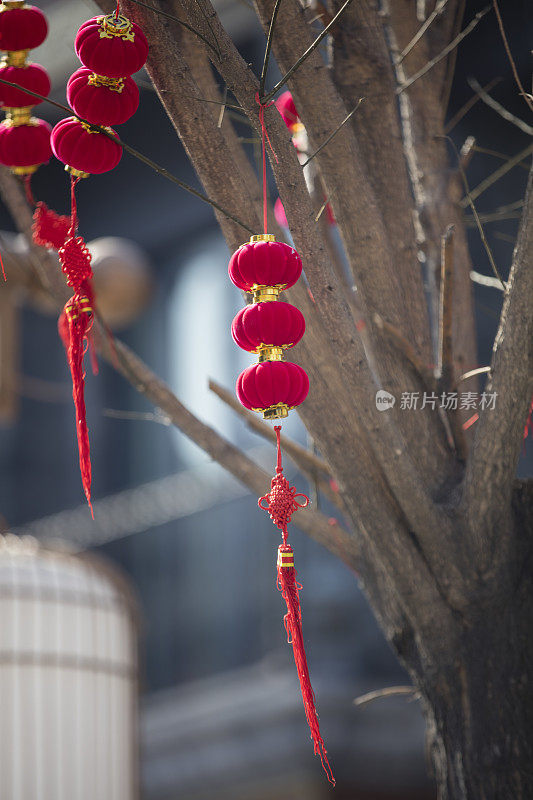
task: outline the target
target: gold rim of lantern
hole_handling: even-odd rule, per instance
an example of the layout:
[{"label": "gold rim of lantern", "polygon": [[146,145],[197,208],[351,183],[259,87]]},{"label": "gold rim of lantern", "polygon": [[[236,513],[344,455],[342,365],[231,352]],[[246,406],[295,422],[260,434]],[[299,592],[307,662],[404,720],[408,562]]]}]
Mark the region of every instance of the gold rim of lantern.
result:
[{"label": "gold rim of lantern", "polygon": [[20,166],[14,167],[10,167],[10,171],[14,174],[19,176],[23,176],[28,175],[35,173],[42,164],[33,164],[35,165]]},{"label": "gold rim of lantern", "polygon": [[258,358],[258,364],[266,361],[283,361],[283,348],[280,346],[265,345],[261,345],[257,352]]},{"label": "gold rim of lantern", "polygon": [[3,123],[5,127],[16,127],[24,125],[38,125],[37,120],[31,116],[31,113],[33,106],[28,106],[24,107],[5,107],[6,117]]},{"label": "gold rim of lantern", "polygon": [[269,407],[265,409],[259,408],[253,410],[257,412],[262,413],[265,420],[271,420],[282,419],[288,417],[288,413],[290,409],[285,403],[280,403]]},{"label": "gold rim of lantern", "polygon": [[65,165],[64,169],[71,175],[76,178],[87,178],[91,175],[88,173],[70,166],[71,165]]},{"label": "gold rim of lantern", "polygon": [[20,8],[25,7],[25,0],[5,0],[0,7],[0,12],[11,9]]},{"label": "gold rim of lantern", "polygon": [[260,285],[254,284],[252,287],[253,303],[274,301],[278,300],[279,295],[283,290],[286,284],[281,284],[273,286]]},{"label": "gold rim of lantern", "polygon": [[6,51],[0,62],[1,66],[8,66],[21,67],[21,68],[26,66],[26,59],[29,53],[29,49],[22,49],[20,50]]}]

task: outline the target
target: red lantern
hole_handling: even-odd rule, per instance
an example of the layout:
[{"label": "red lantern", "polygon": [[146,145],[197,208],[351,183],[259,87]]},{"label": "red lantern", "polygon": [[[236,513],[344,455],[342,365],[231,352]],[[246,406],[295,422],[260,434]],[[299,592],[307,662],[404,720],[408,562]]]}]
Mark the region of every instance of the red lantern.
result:
[{"label": "red lantern", "polygon": [[230,278],[237,287],[245,291],[250,292],[257,290],[261,287],[271,287],[272,291],[267,293],[276,296],[281,291],[294,285],[301,275],[302,269],[302,262],[295,249],[284,243],[275,241],[274,236],[262,237],[251,237],[250,242],[243,245],[234,253],[230,261],[228,270]]},{"label": "red lantern", "polygon": [[294,125],[299,123],[299,117],[290,91],[285,91],[280,97],[276,99],[275,104],[287,127],[291,130]]},{"label": "red lantern", "polygon": [[148,43],[140,27],[135,23],[120,15],[96,16],[82,24],[78,31],[75,42],[75,51],[83,65],[98,74],[109,77],[118,78],[135,73],[145,64],[148,53]]},{"label": "red lantern", "polygon": [[48,162],[51,156],[50,138],[51,128],[47,122],[36,118],[29,117],[28,109],[20,109],[27,114],[22,123],[14,114],[0,123],[0,163],[10,167],[15,174],[28,175],[32,173],[42,164]]},{"label": "red lantern", "polygon": [[272,355],[271,350],[291,347],[301,340],[305,330],[305,320],[300,310],[288,303],[282,302],[260,302],[245,307],[235,317],[232,324],[232,335],[236,344],[246,351]]},{"label": "red lantern", "polygon": [[262,411],[265,419],[286,417],[290,409],[301,404],[305,399],[309,390],[309,380],[305,371],[299,366],[291,362],[275,361],[268,360],[249,367],[240,374],[236,384],[236,393],[242,405],[251,410]]},{"label": "red lantern", "polygon": [[44,15],[37,7],[25,5],[24,0],[5,0],[0,9],[0,49],[7,51],[17,51],[33,49],[41,45],[47,36],[48,26]]},{"label": "red lantern", "polygon": [[[49,77],[45,69],[37,64],[30,64],[24,67],[13,66],[6,64],[0,66],[0,78],[23,87],[46,97],[50,93],[51,85]],[[13,87],[0,83],[0,103],[5,107],[16,108],[39,105],[42,100]]]},{"label": "red lantern", "polygon": [[[100,174],[108,171],[116,167],[122,156],[122,147],[102,133],[92,131],[89,126],[73,117],[62,119],[54,128],[51,137],[52,150],[55,156],[69,167],[70,171],[85,176],[89,174]],[[110,127],[109,133],[115,133]]]},{"label": "red lantern", "polygon": [[77,115],[91,123],[102,125],[114,125],[124,123],[135,113],[139,105],[139,88],[130,76],[116,79],[97,74],[82,66],[71,76],[67,84],[67,101]]}]

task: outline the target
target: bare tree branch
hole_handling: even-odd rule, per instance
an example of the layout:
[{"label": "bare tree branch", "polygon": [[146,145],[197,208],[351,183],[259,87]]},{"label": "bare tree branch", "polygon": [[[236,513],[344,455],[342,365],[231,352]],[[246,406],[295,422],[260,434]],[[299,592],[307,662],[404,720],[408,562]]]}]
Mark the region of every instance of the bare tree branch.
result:
[{"label": "bare tree branch", "polygon": [[505,120],[513,124],[529,136],[533,136],[533,127],[529,125],[521,119],[510,112],[490,95],[488,89],[481,87],[478,81],[471,77],[467,79],[469,85],[476,93],[479,98],[487,105],[497,112]]},{"label": "bare tree branch", "polygon": [[529,95],[525,91],[520,79],[510,48],[505,31],[498,2],[497,0],[492,0],[493,5],[505,50],[512,70],[515,81],[520,91],[520,94],[524,99],[531,111],[533,111],[533,103]]},{"label": "bare tree branch", "polygon": [[[268,490],[270,477],[241,451],[196,417],[178,400],[165,383],[154,374],[130,348],[116,338],[111,343],[107,334],[103,331],[97,338],[98,348],[109,363],[127,379],[138,392],[142,394],[166,415],[177,428],[255,493],[261,494]],[[294,517],[293,523],[325,546],[329,546],[338,555],[351,561],[357,558],[353,539],[339,524],[335,525],[335,537],[331,535],[331,523],[321,512],[309,510]],[[21,231],[31,244],[32,215],[18,181],[3,166],[0,170],[0,193]],[[50,289],[59,311],[70,293],[64,283],[57,263],[46,249],[31,245],[40,274],[47,277],[45,285],[52,287],[57,283],[62,285],[59,294]]]},{"label": "bare tree branch", "polygon": [[451,53],[475,28],[483,17],[489,12],[492,7],[488,6],[476,14],[474,18],[464,30],[440,53],[425,65],[416,73],[410,77],[398,87],[397,92],[399,94],[407,89],[418,80],[426,74],[443,59]]}]

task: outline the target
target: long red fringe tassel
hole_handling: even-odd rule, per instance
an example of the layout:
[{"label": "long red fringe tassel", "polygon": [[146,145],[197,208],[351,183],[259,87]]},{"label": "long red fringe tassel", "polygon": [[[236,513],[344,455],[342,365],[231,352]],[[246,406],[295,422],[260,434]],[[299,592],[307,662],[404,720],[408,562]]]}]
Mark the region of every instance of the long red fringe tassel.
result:
[{"label": "long red fringe tassel", "polygon": [[[71,223],[65,240],[58,250],[59,259],[67,279],[67,284],[74,289],[74,294],[66,304],[58,322],[58,331],[65,347],[72,379],[80,469],[83,487],[92,516],[94,517],[91,501],[91,471],[90,446],[84,394],[85,384],[84,357],[89,345],[89,336],[94,320],[94,300],[91,283],[92,273],[91,256],[82,237],[76,235],[77,219],[75,193],[76,179],[71,180],[71,200],[72,206]],[[58,234],[64,222],[46,210],[43,217],[49,224],[47,234],[53,227]]]},{"label": "long red fringe tassel", "polygon": [[301,587],[296,580],[296,571],[294,567],[294,557],[292,547],[286,543],[278,547],[277,578],[277,587],[281,592],[287,606],[287,613],[284,618],[284,622],[287,633],[287,641],[292,644],[294,657],[300,684],[305,713],[314,745],[314,754],[320,756],[322,765],[329,781],[335,786],[335,780],[329,762],[325,745],[320,733],[319,723],[316,711],[314,694],[311,684],[303,639],[299,591]]},{"label": "long red fringe tassel", "polygon": [[[293,512],[308,505],[309,499],[305,495],[297,493],[284,476],[282,466],[280,436],[281,426],[275,426],[277,441],[277,462],[276,475],[272,479],[270,492],[258,501],[259,507],[268,511],[269,515],[282,534],[283,543],[278,547],[277,576],[277,586],[286,602],[287,610],[284,620],[288,642],[292,644],[295,663],[297,669],[306,716],[314,746],[314,754],[320,756],[322,765],[329,781],[335,786],[335,780],[327,757],[327,753],[320,731],[313,690],[311,684],[303,638],[299,591],[302,587],[297,583],[292,546],[287,543],[288,533],[287,528]],[[267,505],[262,505],[265,500]]]},{"label": "long red fringe tassel", "polygon": [[91,500],[91,468],[89,435],[86,417],[86,409],[84,396],[85,380],[85,374],[83,362],[88,345],[88,338],[93,322],[93,302],[91,293],[87,284],[84,292],[75,294],[67,303],[58,321],[58,330],[64,344],[71,373],[76,420],[76,428],[79,456],[79,463],[83,487],[91,513],[94,518]]}]

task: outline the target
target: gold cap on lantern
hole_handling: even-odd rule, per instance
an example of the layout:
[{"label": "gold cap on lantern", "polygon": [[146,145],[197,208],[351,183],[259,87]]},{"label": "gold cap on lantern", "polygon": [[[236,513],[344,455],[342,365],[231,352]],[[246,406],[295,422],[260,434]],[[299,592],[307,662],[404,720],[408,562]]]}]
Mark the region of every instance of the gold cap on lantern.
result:
[{"label": "gold cap on lantern", "polygon": [[264,233],[262,234],[252,235],[250,238],[250,243],[265,241],[270,242],[275,242],[276,240],[273,234]]},{"label": "gold cap on lantern", "polygon": [[6,51],[0,62],[2,66],[6,66],[23,67],[26,65],[26,59],[29,53],[29,49],[24,49],[20,50]]},{"label": "gold cap on lantern", "polygon": [[4,127],[15,127],[23,125],[35,125],[36,121],[31,117],[31,113],[33,106],[28,106],[24,107],[5,107],[6,117],[3,123]]},{"label": "gold cap on lantern", "polygon": [[258,363],[266,361],[283,361],[283,348],[279,346],[262,345],[258,351]]},{"label": "gold cap on lantern", "polygon": [[263,286],[255,284],[252,288],[253,299],[253,303],[256,303],[270,301],[276,301],[279,295],[283,289],[284,285],[280,284],[276,286]]},{"label": "gold cap on lantern", "polygon": [[121,15],[116,16],[115,13],[97,18],[100,25],[100,29],[99,38],[108,38],[119,37],[126,41],[134,42],[135,34],[132,23],[129,19]]},{"label": "gold cap on lantern", "polygon": [[253,409],[258,411],[262,411],[264,420],[271,420],[282,419],[288,417],[289,408],[285,403],[280,403],[265,409]]},{"label": "gold cap on lantern", "polygon": [[32,165],[14,167],[10,167],[10,171],[15,175],[23,176],[30,175],[35,173],[41,164],[36,164]]},{"label": "gold cap on lantern", "polygon": [[64,169],[71,175],[76,178],[88,178],[91,174],[77,169],[68,165],[65,165]]}]

